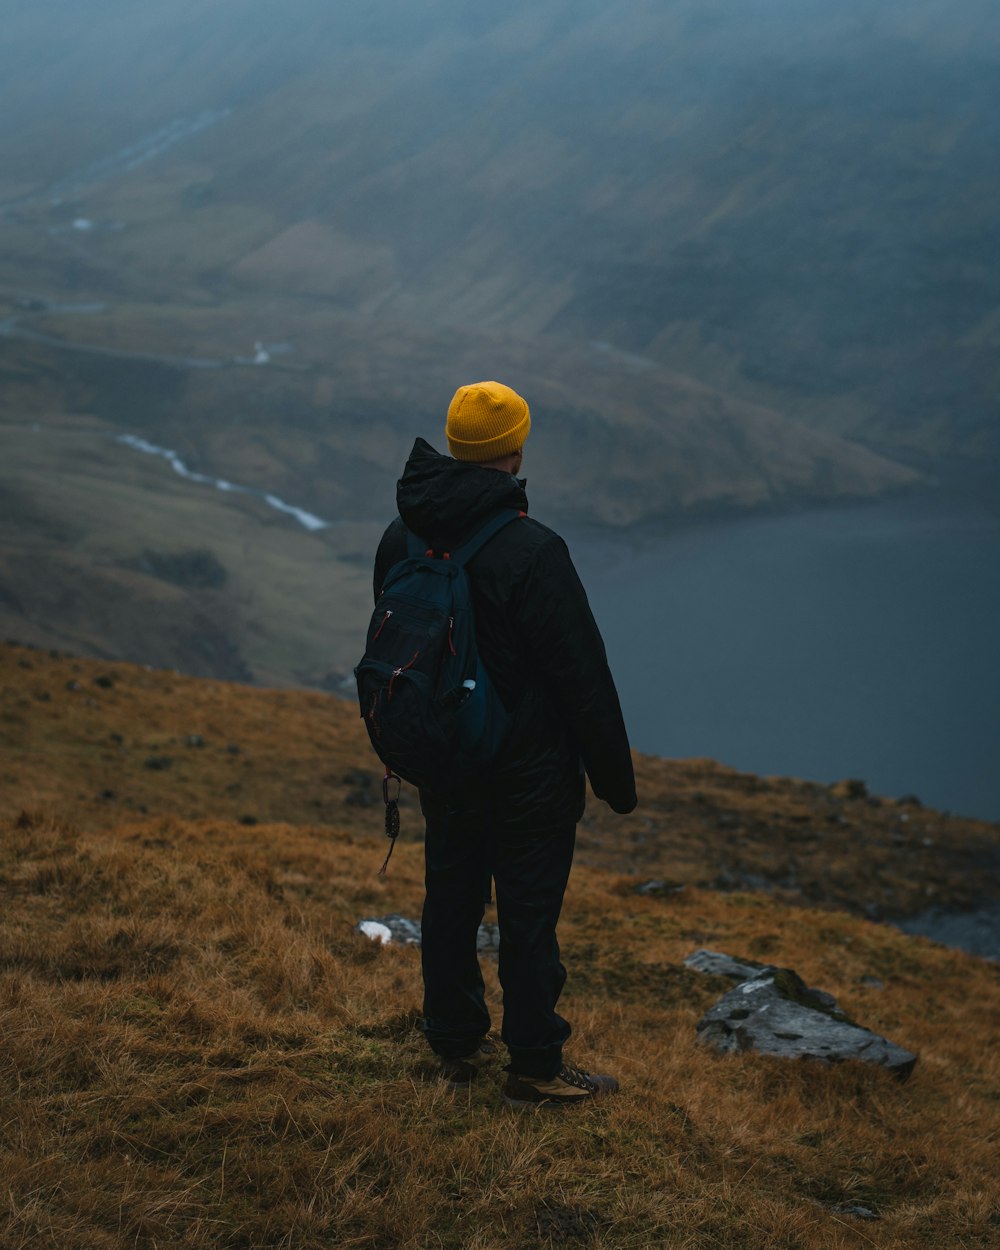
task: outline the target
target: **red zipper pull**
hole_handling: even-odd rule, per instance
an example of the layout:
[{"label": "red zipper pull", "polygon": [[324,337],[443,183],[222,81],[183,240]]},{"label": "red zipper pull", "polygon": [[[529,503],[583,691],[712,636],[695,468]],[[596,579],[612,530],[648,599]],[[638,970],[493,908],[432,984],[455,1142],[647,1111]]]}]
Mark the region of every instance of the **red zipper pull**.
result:
[{"label": "red zipper pull", "polygon": [[385,611],[385,613],[373,637],[373,641],[378,639],[384,628],[388,620],[394,612],[390,609]]},{"label": "red zipper pull", "polygon": [[453,643],[453,634],[452,634],[454,622],[454,617],[449,617],[449,623],[448,636],[447,638],[450,651],[453,656],[458,654],[457,653]]},{"label": "red zipper pull", "polygon": [[393,693],[393,687],[396,679],[414,664],[420,653],[418,649],[407,664],[394,669],[389,680],[387,691],[387,699],[391,701]]}]

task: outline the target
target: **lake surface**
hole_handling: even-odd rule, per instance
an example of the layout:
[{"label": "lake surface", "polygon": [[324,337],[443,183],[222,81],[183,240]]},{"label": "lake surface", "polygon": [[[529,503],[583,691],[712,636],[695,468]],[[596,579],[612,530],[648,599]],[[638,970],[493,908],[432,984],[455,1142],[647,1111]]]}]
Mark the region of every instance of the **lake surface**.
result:
[{"label": "lake surface", "polygon": [[570,544],[607,644],[633,745],[640,751],[670,757],[710,757],[742,770],[829,782],[848,777],[863,778],[874,793],[897,797],[913,793],[928,804],[958,813],[1000,821],[1000,520],[989,513],[930,496],[875,505],[708,525],[641,541],[578,539]]}]

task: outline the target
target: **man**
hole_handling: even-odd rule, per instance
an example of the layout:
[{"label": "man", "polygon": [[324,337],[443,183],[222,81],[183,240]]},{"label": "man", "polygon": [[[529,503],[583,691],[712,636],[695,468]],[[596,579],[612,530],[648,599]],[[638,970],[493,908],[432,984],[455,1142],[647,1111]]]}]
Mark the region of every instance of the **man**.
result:
[{"label": "man", "polygon": [[[493,877],[500,933],[499,974],[504,993],[502,1039],[511,1055],[504,1095],[508,1104],[579,1103],[618,1090],[614,1077],[588,1074],[563,1061],[562,1049],[572,1030],[555,1008],[566,978],[555,933],[571,864],[577,824],[584,810],[584,770],[596,795],[621,814],[636,806],[635,782],[626,731],[603,643],[565,544],[553,531],[524,515],[498,531],[468,564],[479,654],[513,723],[499,758],[459,792],[420,794],[426,825],[426,894],[422,920],[425,1035],[441,1062],[442,1076],[455,1086],[471,1081],[494,1050],[475,941]],[[386,530],[376,555],[374,582],[376,600],[390,567],[407,555],[406,528],[435,550],[454,550],[502,509],[528,510],[524,481],[517,478],[531,421],[527,402],[509,387],[487,380],[458,389],[448,410],[446,429],[450,458],[418,438],[396,489],[400,517]]]}]

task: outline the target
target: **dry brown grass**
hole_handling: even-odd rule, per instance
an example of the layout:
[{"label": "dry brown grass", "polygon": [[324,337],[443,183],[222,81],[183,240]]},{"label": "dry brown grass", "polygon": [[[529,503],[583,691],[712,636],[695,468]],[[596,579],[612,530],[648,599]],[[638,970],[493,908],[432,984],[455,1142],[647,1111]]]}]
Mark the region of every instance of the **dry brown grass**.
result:
[{"label": "dry brown grass", "polygon": [[[575,1028],[571,1058],[622,1077],[622,1095],[581,1113],[510,1113],[499,1101],[500,1069],[457,1096],[438,1085],[416,1025],[420,999],[419,955],[413,948],[378,948],[352,931],[360,916],[419,912],[422,870],[419,842],[401,842],[386,881],[377,878],[379,812],[345,802],[365,787],[342,776],[369,761],[350,707],[308,695],[256,691],[0,648],[7,661],[2,748],[5,815],[0,822],[0,1177],[0,1244],[4,1250],[149,1247],[335,1247],[524,1250],[551,1246],[737,1248],[957,1247],[986,1250],[1000,1237],[998,967],[842,913],[797,907],[757,894],[687,889],[666,899],[635,896],[632,876],[581,864],[572,880],[560,933],[570,977],[563,1005]],[[695,1044],[695,1022],[727,984],[684,970],[682,957],[700,944],[795,967],[808,982],[833,992],[851,1016],[920,1054],[914,1077],[904,1085],[877,1069],[710,1056]],[[338,777],[322,820],[309,816],[317,768]],[[177,756],[167,771],[144,768],[153,746]],[[878,1213],[873,1222],[834,1209],[852,1202]],[[253,787],[227,795],[228,778],[247,774]],[[50,700],[33,699],[28,682],[50,682]],[[488,966],[487,987],[499,1021],[499,988]],[[112,774],[121,797],[96,798]],[[730,775],[690,765],[722,786]],[[205,747],[184,746],[189,732],[204,734]]]},{"label": "dry brown grass", "polygon": [[[330,824],[370,837],[380,821],[372,807],[380,771],[360,725],[355,702],[302,691],[274,691],[198,679],[132,664],[108,663],[0,643],[0,816],[36,809],[59,812],[87,830],[146,815]],[[709,760],[668,760],[636,756],[640,808],[625,820],[592,802],[579,832],[578,860],[593,866],[726,889],[767,886],[785,901],[840,907],[881,917],[912,913],[934,902],[957,907],[997,897],[998,826],[851,791],[850,785],[833,786],[740,773]],[[420,836],[414,794],[404,786],[404,835]],[[163,769],[148,766],[166,758]]]},{"label": "dry brown grass", "polygon": [[[726,1247],[989,1246],[998,1229],[1000,1186],[995,1171],[1000,1064],[988,1041],[997,1018],[995,967],[842,915],[791,909],[756,896],[688,891],[668,901],[635,897],[620,879],[583,868],[574,876],[561,935],[571,973],[565,1006],[575,1025],[574,1056],[622,1075],[624,1094],[582,1114],[511,1114],[500,1106],[498,1071],[466,1094],[451,1095],[434,1082],[416,1022],[421,990],[416,950],[376,947],[352,932],[358,917],[420,906],[420,847],[402,844],[387,882],[376,879],[372,844],[328,829],[160,819],[81,834],[56,820],[25,816],[0,828],[5,909],[0,950],[4,1246],[393,1246],[516,1247],[556,1245]],[[834,993],[855,1016],[921,1054],[915,1078],[903,1086],[879,1070],[709,1057],[695,1045],[694,1024],[724,985],[681,968],[682,955],[702,942],[788,964]],[[861,1202],[882,1216],[867,1223],[832,1210],[845,1202]],[[877,976],[885,988],[865,987],[862,976]],[[490,968],[490,1001],[500,997]]]}]

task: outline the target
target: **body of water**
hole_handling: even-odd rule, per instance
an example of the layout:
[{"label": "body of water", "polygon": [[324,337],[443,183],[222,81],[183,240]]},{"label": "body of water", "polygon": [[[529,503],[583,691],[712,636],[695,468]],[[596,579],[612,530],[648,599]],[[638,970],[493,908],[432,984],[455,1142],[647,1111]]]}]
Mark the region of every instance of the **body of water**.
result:
[{"label": "body of water", "polygon": [[710,757],[742,770],[830,782],[846,777],[863,778],[874,792],[895,797],[913,793],[931,806],[1000,821],[1000,519],[929,496],[875,505],[708,525],[638,542],[576,540],[572,549],[606,642],[633,744],[638,750],[669,757]]}]

